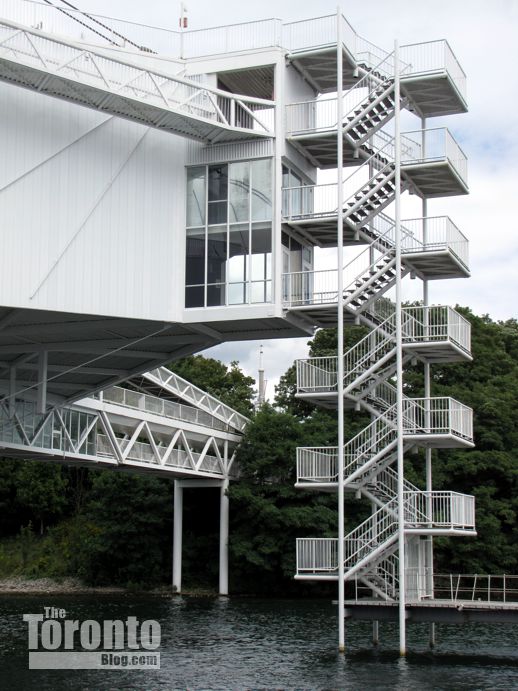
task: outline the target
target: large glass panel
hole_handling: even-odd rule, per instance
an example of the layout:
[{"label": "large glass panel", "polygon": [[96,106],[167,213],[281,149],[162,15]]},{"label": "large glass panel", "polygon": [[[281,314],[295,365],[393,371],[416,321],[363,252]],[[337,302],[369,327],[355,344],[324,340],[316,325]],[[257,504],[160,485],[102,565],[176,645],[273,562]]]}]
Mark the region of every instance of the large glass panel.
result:
[{"label": "large glass panel", "polygon": [[214,225],[226,223],[227,217],[227,200],[223,201],[213,202],[208,202],[208,222],[209,226]]},{"label": "large glass panel", "polygon": [[228,178],[228,165],[215,165],[209,166],[208,173],[208,225],[226,223],[227,219]]},{"label": "large glass panel", "polygon": [[213,285],[207,285],[207,306],[220,306],[225,305],[225,284],[217,284]]},{"label": "large glass panel", "polygon": [[186,240],[186,285],[204,284],[205,280],[205,228],[200,229],[188,229]]},{"label": "large glass panel", "polygon": [[230,180],[229,203],[229,219],[230,223],[248,221],[249,217],[249,198],[250,176],[250,166],[249,162],[230,163]]},{"label": "large glass panel", "polygon": [[225,163],[224,165],[213,165],[209,166],[208,174],[209,178],[208,201],[219,201],[226,200],[228,195],[228,167]]},{"label": "large glass panel", "polygon": [[205,222],[206,190],[205,179],[205,167],[198,167],[194,168],[189,168],[187,172],[187,227],[199,226],[203,226]]},{"label": "large glass panel", "polygon": [[263,280],[271,278],[269,272],[271,269],[271,257],[272,235],[271,224],[253,224],[252,229],[252,256],[251,277],[252,281],[259,280]]},{"label": "large glass panel", "polygon": [[229,283],[228,292],[228,298],[229,304],[242,304],[247,302],[247,282],[249,279],[249,252],[250,248],[249,233],[249,228],[248,224],[240,224],[235,226],[231,226],[229,230],[229,244],[228,251],[229,255],[228,270],[228,279]]},{"label": "large glass panel", "polygon": [[186,287],[185,304],[186,308],[199,307],[204,307],[204,286],[196,286],[194,287]]},{"label": "large glass panel", "polygon": [[227,255],[227,237],[226,226],[222,227],[209,227],[207,238],[207,283],[211,284],[216,283],[224,283],[226,278],[225,274]]},{"label": "large glass panel", "polygon": [[290,187],[293,188],[290,193],[289,203],[290,207],[289,212],[291,217],[292,216],[302,215],[303,211],[302,196],[303,192],[302,188],[302,179],[291,171],[290,176]]},{"label": "large glass panel", "polygon": [[252,201],[252,221],[272,220],[272,184],[271,159],[261,159],[251,163]]}]

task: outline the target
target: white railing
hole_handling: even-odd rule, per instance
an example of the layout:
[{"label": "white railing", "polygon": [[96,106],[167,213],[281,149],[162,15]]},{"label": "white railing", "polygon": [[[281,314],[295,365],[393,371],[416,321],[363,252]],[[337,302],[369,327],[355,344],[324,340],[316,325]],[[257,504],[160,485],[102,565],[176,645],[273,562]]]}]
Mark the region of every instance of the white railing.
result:
[{"label": "white railing", "polygon": [[[397,432],[395,426],[390,424],[383,418],[377,418],[344,445],[344,472],[346,480],[350,478],[361,469],[365,471],[378,460],[381,454],[390,452],[397,438]],[[298,447],[297,452],[297,482],[336,482],[338,465],[338,447]]]},{"label": "white railing", "polygon": [[412,164],[446,160],[453,168],[463,183],[467,184],[468,171],[467,170],[467,157],[451,133],[447,128],[441,127],[405,132],[405,136],[413,140],[415,144],[413,148],[406,151],[402,149],[401,162],[403,166]]},{"label": "white railing", "polygon": [[[274,18],[195,30],[180,31],[131,21],[101,14],[86,12],[63,5],[55,7],[38,0],[2,0],[1,16],[44,31],[69,36],[75,39],[149,53],[155,51],[176,58],[191,58],[247,50],[281,46],[290,51],[299,51],[334,45],[337,33],[336,14],[293,22],[284,23]],[[440,40],[400,46],[400,57],[403,77],[446,70],[464,100],[466,96],[466,77],[447,41]],[[359,64],[374,70],[384,77],[392,77],[394,73],[394,55],[358,35],[342,14],[342,43]]]},{"label": "white railing", "polygon": [[336,391],[337,385],[337,356],[329,356],[296,360],[297,380],[297,392],[323,392]]},{"label": "white railing", "polygon": [[[459,313],[449,306],[421,306],[404,308],[402,312],[402,335],[404,344],[435,343],[439,341],[450,341],[466,353],[470,354],[471,342],[471,324]],[[344,385],[350,389],[352,384],[357,385],[365,373],[394,349],[396,322],[395,312],[351,347],[344,355]],[[332,391],[336,390],[337,357],[330,356],[323,358],[297,359],[297,392],[306,392],[327,390]]]},{"label": "white railing", "polygon": [[189,406],[162,399],[158,397],[134,391],[120,387],[113,387],[103,391],[103,401],[106,402],[144,411],[161,416],[194,424],[221,430],[228,430],[229,426],[222,421],[215,418],[205,411]]},{"label": "white railing", "polygon": [[471,351],[471,325],[469,321],[454,309],[448,306],[419,306],[403,308],[403,315],[412,317],[412,319],[404,319],[403,343],[410,343],[435,342],[442,341],[450,341],[469,355]]},{"label": "white railing", "polygon": [[182,49],[182,57],[186,59],[196,57],[251,50],[267,47],[281,46],[282,22],[277,19],[267,19],[250,22],[245,22],[215,27],[185,31],[181,33]]},{"label": "white railing", "polygon": [[142,375],[145,380],[175,396],[187,401],[197,408],[204,410],[212,416],[217,418],[226,424],[242,432],[249,422],[249,418],[235,410],[210,394],[191,383],[166,367],[162,366]]},{"label": "white railing", "polygon": [[[426,529],[473,530],[475,525],[474,512],[474,497],[453,492],[430,492],[413,491],[404,493],[404,510],[405,530]],[[377,556],[393,542],[397,535],[397,497],[378,509],[344,538],[344,566],[346,571],[357,568],[361,562],[368,563],[368,558]],[[331,574],[338,570],[338,540],[334,538],[298,538],[297,543],[297,574]]]},{"label": "white railing", "polygon": [[337,481],[338,471],[338,451],[337,447],[297,447],[297,482],[304,482],[328,483]]},{"label": "white railing", "polygon": [[283,216],[286,220],[295,219],[300,220],[304,218],[310,219],[337,215],[337,183],[325,183],[325,184],[297,186],[288,188],[283,188],[283,208],[282,212]]},{"label": "white railing", "polygon": [[475,530],[475,496],[449,491],[414,491],[404,493],[405,501],[405,520],[408,527],[422,527],[429,524],[434,528],[457,529],[464,529]]},{"label": "white railing", "polygon": [[404,45],[400,47],[400,52],[401,60],[410,64],[409,70],[402,78],[411,78],[417,75],[423,75],[436,72],[446,71],[457,89],[463,100],[466,101],[466,76],[453,52],[451,48],[446,40],[438,40],[421,43]]},{"label": "white railing", "polygon": [[467,270],[469,266],[469,241],[448,216],[422,218],[404,219],[402,223],[408,232],[410,237],[414,237],[414,242],[407,245],[403,251],[407,252],[416,252],[450,250]]},{"label": "white railing", "polygon": [[43,31],[69,37],[75,40],[101,45],[110,45],[148,53],[156,51],[168,56],[177,57],[181,56],[181,36],[180,32],[112,17],[107,15],[86,12],[63,5],[56,7],[37,0],[2,0],[0,16]]},{"label": "white railing", "polygon": [[[396,502],[389,502],[386,507],[379,509],[347,535],[344,539],[344,566],[346,571],[355,567],[363,560],[370,556],[375,548],[379,550],[388,541],[393,540],[397,534],[397,523],[394,518],[397,510]],[[338,568],[338,540],[334,538],[298,538],[297,543],[297,574],[337,573]]]},{"label": "white railing", "polygon": [[[306,20],[301,20],[287,23],[282,25],[282,44],[287,50],[294,51],[329,46],[336,43],[337,35],[337,19],[335,14]],[[355,32],[342,15],[342,34],[343,42],[354,55],[355,45]]]},{"label": "white railing", "polygon": [[252,131],[258,134],[272,134],[274,127],[274,103],[263,99],[236,96],[222,90],[209,88],[193,81],[154,70],[149,70],[124,61],[118,57],[110,56],[84,48],[56,37],[0,18],[0,56],[53,76],[57,79],[61,78],[99,89],[101,93],[110,92],[121,98],[126,98],[162,109],[229,127]]},{"label": "white railing", "polygon": [[518,575],[500,574],[491,575],[485,574],[433,574],[433,589],[435,598],[439,600],[445,600],[465,602],[470,601],[474,603],[480,602],[497,603],[518,602]]},{"label": "white railing", "polygon": [[[286,308],[292,307],[321,304],[336,304],[338,296],[338,273],[337,269],[296,272],[283,275],[283,301]],[[375,273],[371,271],[372,247],[368,247],[346,264],[343,269],[343,278],[344,294],[348,294],[347,301],[351,300],[379,279],[393,266],[394,260],[392,251],[381,254],[376,253],[377,257],[374,264],[383,264],[383,268],[377,269]]]},{"label": "white railing", "polygon": [[[336,130],[337,124],[337,97],[330,97],[307,101],[291,103],[286,106],[286,136],[300,135],[304,133],[331,130]],[[374,86],[371,74],[367,73],[348,90],[342,97],[343,122],[346,127],[345,132],[364,118],[376,106],[384,99],[391,88],[391,80],[378,81]],[[386,56],[373,69],[381,72],[383,64],[390,56]],[[391,107],[385,111],[389,113]]]},{"label": "white railing", "polygon": [[428,434],[454,436],[459,437],[469,442],[473,442],[473,410],[469,407],[450,397],[412,398],[405,397],[403,401],[404,421],[404,435],[419,435]]},{"label": "white railing", "polygon": [[296,541],[296,552],[297,574],[312,573],[326,573],[332,575],[338,571],[338,540],[335,538],[298,538]]}]

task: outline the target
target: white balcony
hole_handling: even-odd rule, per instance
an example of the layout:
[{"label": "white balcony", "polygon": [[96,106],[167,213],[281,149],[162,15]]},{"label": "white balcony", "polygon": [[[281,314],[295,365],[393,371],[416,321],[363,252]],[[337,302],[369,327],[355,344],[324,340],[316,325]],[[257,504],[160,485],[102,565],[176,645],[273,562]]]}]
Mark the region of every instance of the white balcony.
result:
[{"label": "white balcony", "polygon": [[[405,533],[409,535],[415,534],[446,535],[475,535],[475,502],[473,496],[452,492],[417,492],[404,492]],[[388,555],[393,551],[398,529],[396,520],[397,512],[397,498],[374,513],[344,539],[344,562],[346,579],[354,575],[360,568],[383,555]],[[297,566],[296,579],[336,580],[338,576],[338,540],[334,538],[298,538],[297,543]]]},{"label": "white balcony", "polygon": [[404,437],[417,442],[423,442],[429,446],[450,448],[454,446],[473,446],[473,410],[469,407],[450,397],[437,397],[433,398],[404,398],[403,403]]},{"label": "white balcony", "polygon": [[[452,361],[470,359],[471,337],[471,325],[460,313],[448,306],[404,307],[402,313],[402,334],[404,350],[434,361]],[[368,373],[375,363],[387,358],[390,352],[395,349],[396,323],[394,312],[376,328],[355,344],[344,356],[344,383],[349,390],[353,389],[355,381],[360,382]],[[335,392],[337,388],[337,356],[300,359],[296,360],[297,376],[297,394],[305,394]]]}]

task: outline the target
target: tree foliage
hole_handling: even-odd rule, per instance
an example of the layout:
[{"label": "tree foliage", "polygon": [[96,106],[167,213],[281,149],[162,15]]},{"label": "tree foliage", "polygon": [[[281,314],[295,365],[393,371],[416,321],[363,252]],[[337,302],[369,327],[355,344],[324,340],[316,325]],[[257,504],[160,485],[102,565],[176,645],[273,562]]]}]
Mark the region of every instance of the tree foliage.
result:
[{"label": "tree foliage", "polygon": [[228,366],[221,362],[212,358],[207,358],[201,355],[195,355],[175,361],[169,365],[170,369],[193,384],[214,396],[244,415],[250,415],[253,409],[254,387],[255,381],[252,377],[246,376],[239,367],[238,363],[234,361]]},{"label": "tree foliage", "polygon": [[[267,404],[253,414],[254,380],[244,375],[234,362],[230,366],[195,355],[171,365],[179,374],[252,418],[238,453],[239,481],[232,482],[229,490],[231,515],[230,544],[232,590],[268,593],[302,593],[308,587],[292,580],[295,569],[295,541],[296,537],[336,535],[336,495],[303,491],[295,488],[297,446],[336,446],[336,412],[315,406],[296,397],[296,373],[291,366],[280,380],[273,406]],[[107,471],[87,471],[33,462],[3,459],[0,464],[0,535],[20,540],[19,550],[27,564],[27,554],[41,539],[33,534],[29,525],[43,526],[53,548],[63,553],[64,573],[81,576],[90,583],[170,583],[172,516],[172,482]],[[475,495],[478,538],[436,539],[435,566],[439,572],[518,573],[518,321],[495,322],[486,315],[479,318],[466,308],[458,308],[471,321],[473,361],[432,365],[432,396],[451,396],[474,408],[475,448],[438,449],[433,452],[434,489],[459,491]],[[217,582],[219,489],[186,490],[184,501],[184,583],[215,586]],[[320,330],[309,344],[311,357],[335,355],[336,331]],[[405,392],[410,396],[423,396],[422,364],[405,369]],[[424,452],[406,457],[407,478],[424,488]],[[347,493],[346,530],[356,525],[370,506]],[[367,414],[348,409],[345,414],[346,438],[350,438],[370,422]],[[366,333],[362,327],[346,327],[346,349]],[[54,572],[42,556],[35,571],[40,575]]]}]

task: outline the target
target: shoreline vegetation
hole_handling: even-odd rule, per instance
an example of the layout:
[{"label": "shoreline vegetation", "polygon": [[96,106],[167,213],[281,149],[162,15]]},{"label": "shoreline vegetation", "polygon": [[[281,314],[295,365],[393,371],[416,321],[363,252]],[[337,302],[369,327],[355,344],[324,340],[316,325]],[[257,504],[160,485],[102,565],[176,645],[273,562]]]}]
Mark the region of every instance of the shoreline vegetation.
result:
[{"label": "shoreline vegetation", "polygon": [[65,595],[129,595],[142,594],[167,598],[179,595],[191,597],[218,597],[218,593],[214,590],[201,588],[184,590],[180,595],[174,592],[172,586],[165,585],[150,589],[115,586],[87,586],[79,579],[69,577],[60,579],[46,578],[29,579],[20,576],[9,578],[0,579],[0,596],[13,595],[29,595],[42,594]]},{"label": "shoreline vegetation", "polygon": [[[4,458],[0,460],[0,593],[156,593],[171,598],[174,483],[167,478],[26,460]],[[323,597],[335,592],[330,583],[295,581],[295,539],[301,537],[336,537],[337,505],[335,494],[296,489],[296,447],[332,447],[337,445],[336,413],[296,398],[296,374],[294,365],[281,377],[273,402],[254,408],[254,380],[241,373],[236,362],[229,365],[198,355],[174,363],[170,368],[252,419],[235,457],[241,477],[230,485],[229,575],[232,597]],[[436,573],[518,574],[518,422],[518,321],[494,322],[487,314],[479,318],[466,308],[456,307],[472,325],[472,361],[434,364],[432,396],[451,396],[474,410],[475,448],[433,449],[434,488],[475,496],[477,539],[434,538],[434,564]],[[181,594],[218,597],[220,488],[187,488],[184,493],[182,581],[188,589]],[[311,358],[336,355],[336,330],[322,328],[308,345]],[[354,529],[369,515],[368,503],[348,492],[345,501],[346,532]],[[424,450],[405,456],[405,477],[420,488],[426,485]],[[422,364],[418,361],[405,370],[406,395],[417,398],[424,397]],[[346,409],[346,440],[361,432],[371,419],[365,412]],[[365,335],[365,327],[351,326],[346,333],[346,350]]]}]

